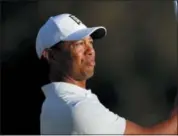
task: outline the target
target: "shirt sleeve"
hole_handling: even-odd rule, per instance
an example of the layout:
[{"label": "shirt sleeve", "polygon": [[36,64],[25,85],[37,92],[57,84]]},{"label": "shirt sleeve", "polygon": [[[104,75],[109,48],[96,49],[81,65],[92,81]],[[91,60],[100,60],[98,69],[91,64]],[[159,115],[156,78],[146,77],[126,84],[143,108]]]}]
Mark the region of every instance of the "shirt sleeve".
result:
[{"label": "shirt sleeve", "polygon": [[126,126],[126,119],[112,112],[101,104],[99,101],[100,100],[94,99],[96,100],[87,100],[82,102],[77,105],[76,106],[74,112],[74,120],[75,128],[78,132],[80,134],[116,134],[120,135],[124,134]]}]

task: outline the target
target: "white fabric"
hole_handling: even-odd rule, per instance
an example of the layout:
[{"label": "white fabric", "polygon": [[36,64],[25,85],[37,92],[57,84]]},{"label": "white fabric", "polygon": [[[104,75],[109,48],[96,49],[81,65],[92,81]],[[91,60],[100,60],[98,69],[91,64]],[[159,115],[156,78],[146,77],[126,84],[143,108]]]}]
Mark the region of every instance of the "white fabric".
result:
[{"label": "white fabric", "polygon": [[125,129],[126,125],[126,121],[125,118],[119,116],[113,113],[103,106],[99,101],[96,95],[91,92],[91,90],[87,90],[72,84],[63,82],[54,82],[41,87],[44,93],[46,98],[42,106],[42,109],[40,119],[41,125],[40,123],[41,134],[50,134],[48,135],[57,134],[112,134],[124,134]]},{"label": "white fabric", "polygon": [[98,34],[97,38],[101,38],[106,35],[106,28],[102,26],[97,27],[93,27],[89,28],[83,24],[80,20],[73,15],[66,13],[64,14],[62,14],[55,16],[50,17],[47,21],[40,29],[37,36],[36,41],[36,51],[39,58],[40,58],[44,49],[52,47],[52,46],[61,41],[62,41],[81,40],[82,39],[87,36],[88,36],[97,31],[101,31]]}]

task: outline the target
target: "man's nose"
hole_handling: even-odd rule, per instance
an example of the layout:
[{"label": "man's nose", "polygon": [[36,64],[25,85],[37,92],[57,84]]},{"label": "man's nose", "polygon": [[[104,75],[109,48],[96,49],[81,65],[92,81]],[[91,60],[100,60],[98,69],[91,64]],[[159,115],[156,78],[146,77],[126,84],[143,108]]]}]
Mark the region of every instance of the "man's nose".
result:
[{"label": "man's nose", "polygon": [[95,55],[95,51],[93,47],[87,47],[86,51],[86,55]]}]

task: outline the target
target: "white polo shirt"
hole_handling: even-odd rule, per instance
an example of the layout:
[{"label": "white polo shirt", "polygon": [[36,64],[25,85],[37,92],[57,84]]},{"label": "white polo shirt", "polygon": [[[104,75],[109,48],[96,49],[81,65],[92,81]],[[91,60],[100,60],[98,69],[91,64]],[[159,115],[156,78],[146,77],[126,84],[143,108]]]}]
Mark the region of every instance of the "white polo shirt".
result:
[{"label": "white polo shirt", "polygon": [[74,134],[124,134],[126,126],[126,121],[124,118],[117,115],[110,111],[100,103],[96,95],[91,92],[91,90],[87,90],[73,84],[62,82],[54,82],[43,86],[42,89],[44,93],[46,98],[42,105],[42,109],[40,117],[40,128],[41,134],[50,134],[48,135],[57,134],[69,134],[67,135]]}]

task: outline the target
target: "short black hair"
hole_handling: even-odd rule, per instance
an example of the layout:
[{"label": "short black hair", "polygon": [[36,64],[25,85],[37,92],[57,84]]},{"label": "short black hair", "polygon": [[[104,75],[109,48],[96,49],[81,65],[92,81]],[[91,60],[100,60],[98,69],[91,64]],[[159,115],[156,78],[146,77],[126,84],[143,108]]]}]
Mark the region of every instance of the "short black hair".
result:
[{"label": "short black hair", "polygon": [[[48,73],[48,77],[51,82],[56,82],[54,81],[58,82],[62,80],[63,74],[58,70],[59,68],[58,63],[56,59],[56,49],[58,52],[62,51],[64,43],[64,41],[61,41],[57,43],[50,48],[48,49],[50,49],[49,54],[50,56],[48,61],[43,55],[41,58],[41,62],[42,62],[44,67],[48,70],[45,71]],[[55,57],[53,56],[54,54],[55,56]]]},{"label": "short black hair", "polygon": [[63,46],[65,41],[61,41],[57,43],[50,48],[51,49],[62,49]]}]

